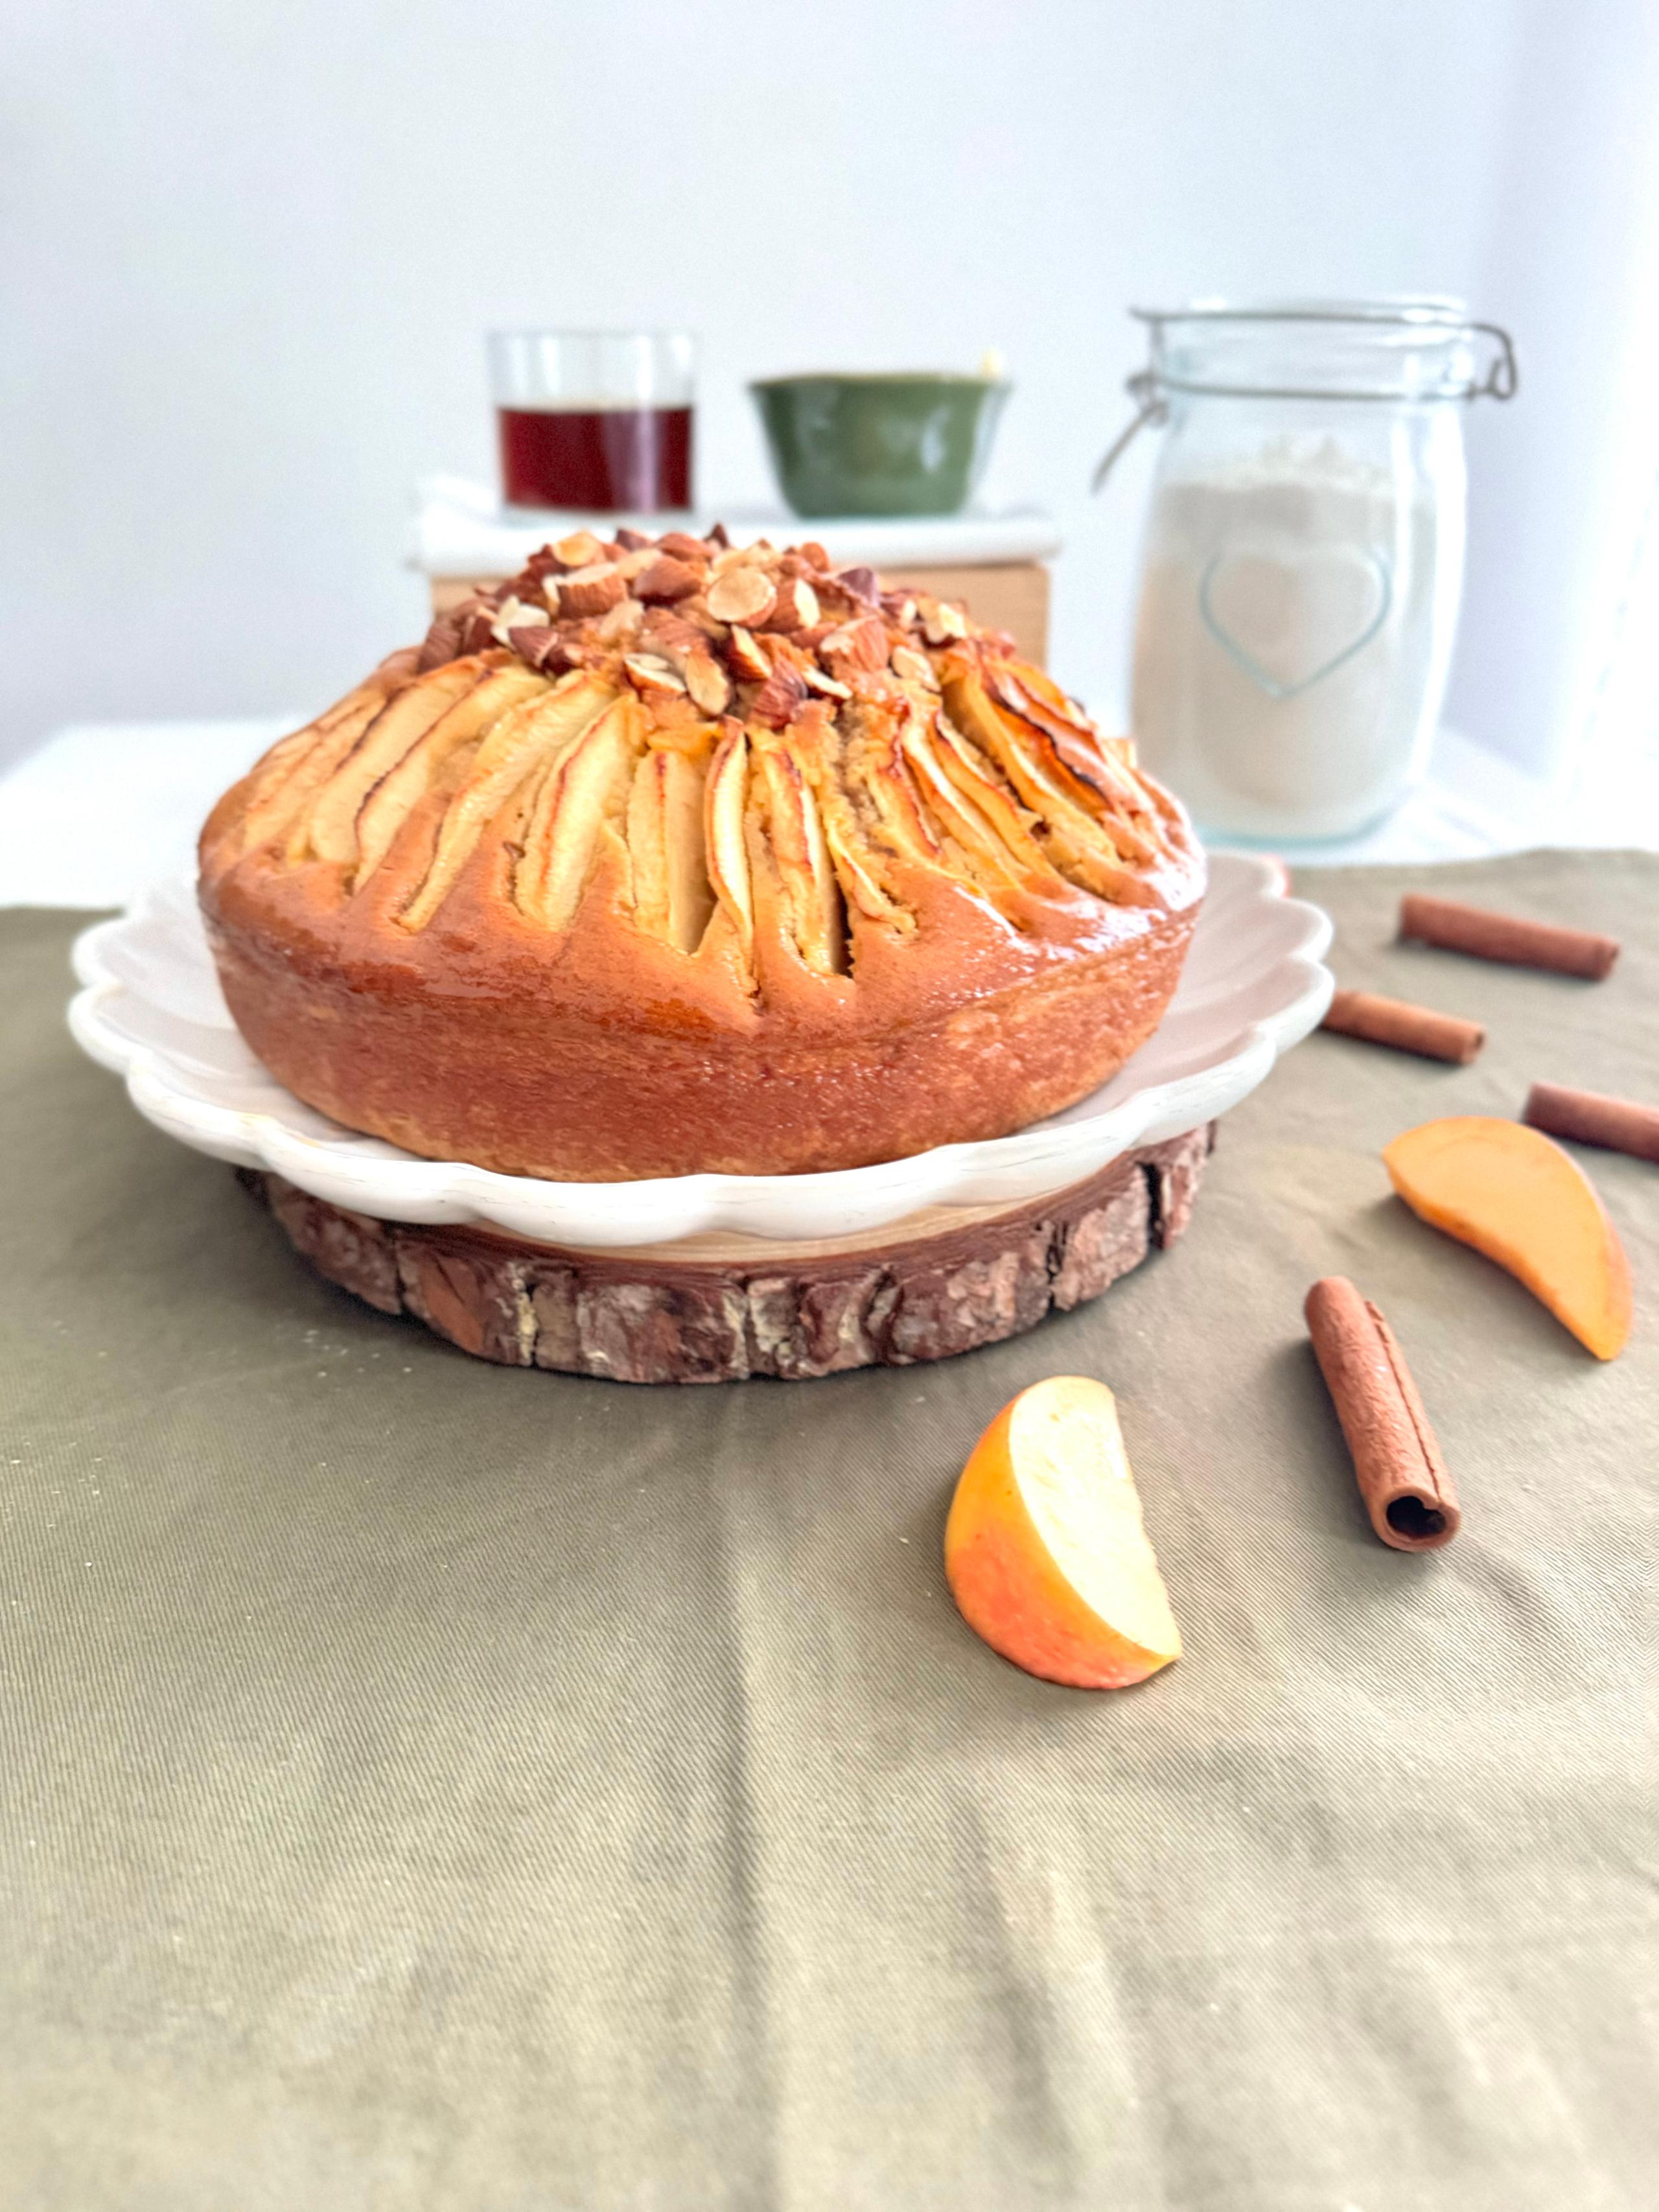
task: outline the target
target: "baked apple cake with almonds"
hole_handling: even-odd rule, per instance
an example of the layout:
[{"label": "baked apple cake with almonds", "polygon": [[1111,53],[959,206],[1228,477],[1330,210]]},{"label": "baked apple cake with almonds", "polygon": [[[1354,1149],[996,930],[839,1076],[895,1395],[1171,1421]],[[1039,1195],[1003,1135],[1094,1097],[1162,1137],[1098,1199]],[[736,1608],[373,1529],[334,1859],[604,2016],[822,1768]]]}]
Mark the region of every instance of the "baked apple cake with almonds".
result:
[{"label": "baked apple cake with almonds", "polygon": [[841,1169],[1013,1131],[1076,1101],[1107,1079],[1152,1031],[1173,993],[1203,891],[1203,859],[1182,809],[1047,678],[953,607],[830,564],[822,548],[619,531],[610,541],[582,530],[537,554],[518,577],[453,609],[307,728],[282,740],[216,806],[201,838],[201,902],[229,1008],[255,1053],[292,1091],[338,1121],[422,1154],[537,1177],[582,1180]]}]

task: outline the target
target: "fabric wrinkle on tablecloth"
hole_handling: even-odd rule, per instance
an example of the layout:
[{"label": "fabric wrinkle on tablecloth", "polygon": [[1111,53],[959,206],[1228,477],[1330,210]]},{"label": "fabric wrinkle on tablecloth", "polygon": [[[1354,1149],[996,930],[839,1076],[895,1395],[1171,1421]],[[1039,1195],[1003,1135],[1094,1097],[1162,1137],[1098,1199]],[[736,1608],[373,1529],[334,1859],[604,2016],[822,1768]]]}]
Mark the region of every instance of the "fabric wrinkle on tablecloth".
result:
[{"label": "fabric wrinkle on tablecloth", "polygon": [[[1598,1365],[1510,1278],[1413,1218],[1389,1194],[1380,1145],[1440,1112],[1515,1113],[1535,1076],[1659,1099],[1659,861],[1546,854],[1437,872],[1435,889],[1621,933],[1626,953],[1602,987],[1499,969],[1389,941],[1404,871],[1299,876],[1336,918],[1339,977],[1486,1020],[1487,1052],[1460,1070],[1316,1036],[1225,1123],[1189,1236],[1091,1307],[957,1362],[811,1382],[661,1392],[486,1367],[316,1280],[222,1168],[168,1144],[63,1032],[70,915],[0,916],[9,1264],[0,1291],[0,2203],[40,2212],[560,2208],[1112,2208],[1153,2212],[1644,2212],[1656,2201],[1654,1437],[1659,1431],[1659,1183],[1647,1164],[1583,1152],[1632,1258],[1638,1318],[1627,1353]],[[1188,1656],[1139,1691],[1098,1697],[1029,1681],[970,1637],[945,1592],[939,1543],[953,1475],[984,1422],[1025,1382],[1071,1370],[1110,1381]],[[1309,1282],[1348,1273],[1398,1329],[1463,1496],[1465,1531],[1445,1553],[1405,1558],[1370,1538],[1299,1316]]]}]

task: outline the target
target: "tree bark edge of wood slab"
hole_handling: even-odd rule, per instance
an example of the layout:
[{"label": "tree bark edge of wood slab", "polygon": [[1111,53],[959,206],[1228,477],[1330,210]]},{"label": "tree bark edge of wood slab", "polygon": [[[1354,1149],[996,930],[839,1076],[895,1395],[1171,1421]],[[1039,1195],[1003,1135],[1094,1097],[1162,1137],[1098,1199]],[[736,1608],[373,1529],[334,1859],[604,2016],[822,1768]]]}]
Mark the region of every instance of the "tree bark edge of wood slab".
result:
[{"label": "tree bark edge of wood slab", "polygon": [[809,1380],[868,1365],[902,1365],[939,1359],[1013,1336],[1094,1297],[1185,1230],[1214,1137],[1213,1125],[1127,1154],[1066,1192],[933,1235],[883,1244],[877,1231],[866,1249],[793,1261],[763,1245],[752,1261],[678,1262],[517,1242],[498,1231],[381,1221],[314,1198],[274,1174],[238,1169],[238,1179],[266,1205],[296,1249],[327,1279],[385,1313],[410,1315],[468,1353],[495,1362],[635,1382],[716,1382],[757,1376]]}]

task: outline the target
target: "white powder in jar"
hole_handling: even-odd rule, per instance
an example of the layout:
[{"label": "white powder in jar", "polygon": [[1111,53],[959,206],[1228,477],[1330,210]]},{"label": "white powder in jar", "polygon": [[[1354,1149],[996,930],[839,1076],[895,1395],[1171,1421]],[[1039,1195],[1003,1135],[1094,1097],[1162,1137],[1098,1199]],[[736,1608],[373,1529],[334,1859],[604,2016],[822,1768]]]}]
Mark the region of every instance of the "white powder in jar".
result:
[{"label": "white powder in jar", "polygon": [[1150,516],[1135,643],[1133,723],[1142,757],[1211,832],[1269,839],[1334,837],[1351,834],[1384,816],[1422,771],[1443,689],[1462,568],[1462,503],[1436,501],[1404,446],[1398,471],[1358,458],[1330,439],[1276,439],[1251,456],[1160,480]]}]

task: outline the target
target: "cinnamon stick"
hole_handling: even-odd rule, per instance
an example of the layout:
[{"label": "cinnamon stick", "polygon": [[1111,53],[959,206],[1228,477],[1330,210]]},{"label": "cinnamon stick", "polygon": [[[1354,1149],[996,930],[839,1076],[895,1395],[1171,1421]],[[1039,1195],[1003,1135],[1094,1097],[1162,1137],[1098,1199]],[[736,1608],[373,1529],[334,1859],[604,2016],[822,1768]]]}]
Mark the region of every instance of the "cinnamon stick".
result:
[{"label": "cinnamon stick", "polygon": [[1304,1310],[1315,1350],[1352,1458],[1357,1480],[1373,1528],[1382,1542],[1395,1548],[1413,1552],[1435,1549],[1452,1540],[1462,1522],[1455,1487],[1399,1344],[1380,1312],[1344,1277],[1329,1277],[1313,1285]]},{"label": "cinnamon stick", "polygon": [[1322,1026],[1333,1031],[1463,1066],[1473,1060],[1486,1042],[1486,1030],[1480,1024],[1376,994],[1346,989],[1336,991]]},{"label": "cinnamon stick", "polygon": [[1528,966],[1586,980],[1603,980],[1610,973],[1620,950],[1620,941],[1608,936],[1488,910],[1454,900],[1413,893],[1401,898],[1399,936],[1497,962]]},{"label": "cinnamon stick", "polygon": [[1536,1083],[1531,1087],[1522,1118],[1526,1123],[1550,1135],[1599,1146],[1659,1163],[1659,1109],[1607,1095],[1546,1083]]}]

